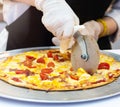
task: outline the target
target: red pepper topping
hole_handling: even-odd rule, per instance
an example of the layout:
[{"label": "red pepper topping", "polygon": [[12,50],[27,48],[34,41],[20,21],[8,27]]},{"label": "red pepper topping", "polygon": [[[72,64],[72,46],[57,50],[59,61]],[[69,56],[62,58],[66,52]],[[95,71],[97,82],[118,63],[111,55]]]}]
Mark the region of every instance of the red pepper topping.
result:
[{"label": "red pepper topping", "polygon": [[41,73],[45,73],[49,74],[54,71],[53,70],[52,68],[51,68],[45,68],[41,70]]},{"label": "red pepper topping", "polygon": [[74,71],[74,70],[71,66],[70,71]]},{"label": "red pepper topping", "polygon": [[32,61],[36,59],[36,58],[32,56],[26,55],[26,59],[28,60],[32,60]]},{"label": "red pepper topping", "polygon": [[35,58],[32,56],[30,56],[26,55],[26,59],[23,63],[25,67],[26,66],[30,68],[36,68],[36,66],[32,66],[32,62],[37,58]]},{"label": "red pepper topping", "polygon": [[25,72],[25,70],[16,70],[15,73],[18,74],[24,74]]},{"label": "red pepper topping", "polygon": [[32,62],[28,60],[27,60],[23,62],[24,66],[27,66],[29,68],[36,68],[36,66],[32,66]]},{"label": "red pepper topping", "polygon": [[48,78],[48,74],[49,74],[54,71],[53,70],[52,68],[44,68],[46,69],[42,69],[40,75],[40,76],[42,80],[47,80]]},{"label": "red pepper topping", "polygon": [[37,59],[37,63],[41,63],[45,64],[45,61],[43,57]]},{"label": "red pepper topping", "polygon": [[55,66],[54,62],[50,62],[46,65],[49,67],[55,67]]},{"label": "red pepper topping", "polygon": [[76,75],[70,74],[70,77],[75,80],[79,80],[79,77]]},{"label": "red pepper topping", "polygon": [[11,79],[16,82],[21,82],[21,80],[19,79],[20,78],[14,77]]},{"label": "red pepper topping", "polygon": [[42,80],[47,80],[48,79],[48,75],[43,73],[40,73],[40,76]]},{"label": "red pepper topping", "polygon": [[53,57],[53,55],[51,51],[48,51],[47,54],[48,57],[51,58]]},{"label": "red pepper topping", "polygon": [[58,55],[54,55],[53,58],[55,61],[58,61],[59,59]]},{"label": "red pepper topping", "polygon": [[63,71],[58,74],[65,74],[65,71]]},{"label": "red pepper topping", "polygon": [[110,65],[108,63],[104,62],[103,62],[99,64],[98,69],[105,69],[109,70],[110,69]]},{"label": "red pepper topping", "polygon": [[35,74],[29,70],[25,69],[27,70],[16,70],[15,73],[18,74],[25,74],[27,76]]},{"label": "red pepper topping", "polygon": [[98,84],[96,83],[106,82],[106,80],[104,79],[100,80],[97,81],[91,83],[93,84]]},{"label": "red pepper topping", "polygon": [[113,75],[110,71],[108,74],[108,76],[110,79],[114,77],[114,73]]}]

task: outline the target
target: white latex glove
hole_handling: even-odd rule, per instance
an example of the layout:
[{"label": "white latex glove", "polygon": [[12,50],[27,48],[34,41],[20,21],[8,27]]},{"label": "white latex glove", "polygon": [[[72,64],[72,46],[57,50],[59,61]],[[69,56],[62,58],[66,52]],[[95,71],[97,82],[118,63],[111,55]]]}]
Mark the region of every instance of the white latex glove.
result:
[{"label": "white latex glove", "polygon": [[4,28],[0,33],[0,52],[5,51],[7,46],[8,34],[9,34],[7,30]]},{"label": "white latex glove", "polygon": [[80,29],[81,34],[91,36],[93,36],[95,39],[97,41],[101,32],[101,28],[99,23],[93,20],[89,21],[83,24],[83,27],[84,25],[85,29]]},{"label": "white latex glove", "polygon": [[42,11],[43,13],[42,22],[47,29],[49,31],[61,41],[60,46],[61,48],[65,50],[65,49],[69,47],[69,43],[71,40],[71,36],[73,35],[74,31],[74,26],[79,25],[79,20],[78,18],[70,7],[66,2],[65,0],[35,0],[35,5],[37,9]]},{"label": "white latex glove", "polygon": [[[65,48],[64,49],[66,49],[71,48],[74,43],[75,43],[73,35],[72,35],[69,40],[69,46]],[[54,37],[53,36],[52,41],[56,46],[59,46],[61,41],[58,39],[60,38]],[[85,26],[81,25],[82,26],[78,25],[76,26],[74,26],[74,30],[73,34],[78,30],[86,29],[85,28]],[[63,40],[62,42],[67,42]],[[66,43],[63,43],[64,46]],[[66,50],[64,50],[64,51],[65,51]]]},{"label": "white latex glove", "polygon": [[[101,28],[99,23],[93,20],[91,21],[89,21],[80,26],[76,26],[76,29],[75,27],[74,32],[77,30],[79,30],[82,35],[84,35],[93,36],[95,39],[97,41],[101,32]],[[60,45],[60,41],[59,38],[55,37],[53,37],[52,40],[53,43],[58,46]],[[74,43],[74,39],[71,39],[71,41],[69,47],[70,49],[71,47]]]}]

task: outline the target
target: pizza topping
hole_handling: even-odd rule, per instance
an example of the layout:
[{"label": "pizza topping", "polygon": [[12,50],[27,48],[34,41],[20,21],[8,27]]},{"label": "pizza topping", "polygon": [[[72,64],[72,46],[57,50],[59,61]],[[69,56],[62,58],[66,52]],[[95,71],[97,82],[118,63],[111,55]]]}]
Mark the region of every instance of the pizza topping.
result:
[{"label": "pizza topping", "polygon": [[27,76],[35,74],[29,70],[25,69],[27,70],[16,70],[15,73],[18,74],[25,74]]},{"label": "pizza topping", "polygon": [[20,78],[14,77],[11,79],[16,82],[21,82],[21,80],[19,79]]},{"label": "pizza topping", "polygon": [[60,74],[60,78],[62,81],[66,81],[64,80],[70,76],[68,75],[67,71],[64,71],[59,73]]},{"label": "pizza topping", "polygon": [[53,56],[52,51],[48,51],[47,53],[47,57],[50,58],[54,57]]},{"label": "pizza topping", "polygon": [[35,58],[32,56],[26,55],[26,60],[31,60],[32,61],[36,59],[37,58]]},{"label": "pizza topping", "polygon": [[104,62],[103,62],[98,65],[98,69],[105,69],[109,70],[110,69],[110,65],[108,63]]},{"label": "pizza topping", "polygon": [[65,52],[67,53],[61,53],[61,57],[65,60],[70,60],[71,56],[71,53],[69,52]]},{"label": "pizza topping", "polygon": [[117,72],[120,73],[120,69],[116,69]]},{"label": "pizza topping", "polygon": [[70,73],[70,77],[75,80],[79,80],[79,77],[77,75],[71,74]]},{"label": "pizza topping", "polygon": [[110,79],[114,77],[114,74],[110,72],[109,71],[108,76]]},{"label": "pizza topping", "polygon": [[95,84],[103,82],[107,82],[106,81],[105,79],[100,79],[102,80],[98,80],[94,82],[91,82],[91,84]]},{"label": "pizza topping", "polygon": [[27,76],[34,75],[34,72],[29,71],[31,70],[25,69],[27,70],[15,70],[15,73],[18,74],[25,74]]},{"label": "pizza topping", "polygon": [[55,66],[54,62],[50,62],[46,65],[49,67],[55,67]]},{"label": "pizza topping", "polygon": [[74,71],[74,70],[71,66],[70,71]]},{"label": "pizza topping", "polygon": [[35,58],[31,56],[26,55],[26,60],[23,62],[21,63],[25,64],[23,65],[28,67],[31,68],[36,68],[36,66],[32,66],[32,62],[37,58]]},{"label": "pizza topping", "polygon": [[59,61],[59,59],[58,55],[54,55],[53,58],[53,60],[58,61]]},{"label": "pizza topping", "polygon": [[40,76],[42,80],[47,80],[48,79],[48,75],[44,73],[40,73]]},{"label": "pizza topping", "polygon": [[60,61],[60,57],[59,59],[60,56],[58,55],[58,51],[53,51],[55,52],[49,51],[47,53],[48,58],[53,58],[54,61]]},{"label": "pizza topping", "polygon": [[25,72],[25,70],[16,70],[15,73],[18,74],[24,74]]},{"label": "pizza topping", "polygon": [[45,73],[44,74],[46,73],[49,74],[54,71],[53,70],[52,68],[45,68],[41,70],[41,73]]},{"label": "pizza topping", "polygon": [[45,68],[41,70],[40,76],[42,80],[44,80],[48,79],[48,74],[49,74],[54,71],[53,70],[52,68]]},{"label": "pizza topping", "polygon": [[25,67],[26,66],[29,68],[36,68],[36,66],[34,66],[33,67],[32,62],[28,61],[24,61],[23,63]]},{"label": "pizza topping", "polygon": [[37,63],[41,63],[45,64],[45,61],[43,57],[41,57],[37,59]]}]

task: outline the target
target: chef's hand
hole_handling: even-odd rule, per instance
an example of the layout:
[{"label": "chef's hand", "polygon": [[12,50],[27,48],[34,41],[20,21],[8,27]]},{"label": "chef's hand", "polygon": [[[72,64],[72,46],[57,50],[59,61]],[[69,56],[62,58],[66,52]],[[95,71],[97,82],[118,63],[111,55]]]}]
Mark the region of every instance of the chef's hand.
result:
[{"label": "chef's hand", "polygon": [[75,13],[73,11],[70,7],[66,2],[65,0],[35,0],[35,5],[37,9],[42,11],[43,13],[42,22],[47,29],[49,31],[56,37],[61,41],[61,48],[65,48],[64,49],[68,47],[69,45],[70,40],[71,42],[71,37],[73,34],[74,30],[74,26],[79,25],[79,20]]},{"label": "chef's hand", "polygon": [[[74,33],[75,31],[75,30],[79,30],[82,35],[84,35],[93,36],[96,41],[98,40],[99,36],[100,35],[102,30],[100,25],[101,24],[93,20],[92,20],[90,21],[89,21],[85,23],[84,24],[79,26],[79,25],[74,27]],[[60,45],[60,41],[57,37],[53,37],[52,40],[52,42],[56,45]],[[73,44],[74,44],[74,39],[70,39],[73,40],[72,42],[71,40],[69,47],[70,49]]]},{"label": "chef's hand", "polygon": [[89,21],[83,24],[84,28],[80,29],[81,34],[91,36],[93,36],[96,41],[99,39],[99,36],[101,33],[102,32],[101,25],[99,22],[92,20],[90,21]]}]

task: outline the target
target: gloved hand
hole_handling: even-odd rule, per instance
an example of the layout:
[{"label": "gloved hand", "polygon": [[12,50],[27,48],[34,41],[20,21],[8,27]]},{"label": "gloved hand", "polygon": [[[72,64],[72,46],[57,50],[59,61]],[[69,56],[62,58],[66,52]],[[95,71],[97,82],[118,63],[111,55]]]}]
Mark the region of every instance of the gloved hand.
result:
[{"label": "gloved hand", "polygon": [[[90,21],[89,21],[80,26],[75,26],[74,28],[74,32],[77,30],[79,30],[82,35],[84,35],[93,36],[95,39],[97,41],[101,32],[101,28],[99,23],[93,20],[92,20]],[[52,40],[52,42],[56,45],[60,45],[60,41],[57,37],[53,37]],[[71,41],[69,47],[70,49],[71,47],[74,43],[74,39],[71,39]]]},{"label": "gloved hand", "polygon": [[96,21],[93,20],[89,21],[83,24],[83,27],[84,25],[85,29],[80,29],[81,34],[91,36],[93,36],[96,41],[99,39],[99,34],[100,36],[101,30],[102,30],[100,24]]},{"label": "gloved hand", "polygon": [[[70,7],[66,2],[65,0],[35,0],[35,5],[37,9],[42,11],[43,13],[42,22],[47,29],[49,31],[61,41],[61,48],[67,48],[69,45],[70,39],[71,41],[71,37],[73,34],[74,30],[74,26],[79,25],[79,20],[78,18]],[[63,46],[64,41],[65,43]]]},{"label": "gloved hand", "polygon": [[[72,46],[75,43],[73,35],[69,39],[66,40],[66,39],[65,40],[64,39],[62,41],[58,38],[57,37],[54,37],[52,38],[52,41],[54,45],[59,46],[60,44],[64,46],[60,46],[60,48],[62,48],[62,51],[65,51],[66,49],[71,48]],[[82,30],[83,29],[86,27],[83,25],[80,26],[80,25],[74,26],[74,31],[73,34],[78,30]],[[68,44],[70,44],[66,46],[66,42],[69,42]],[[69,40],[67,41],[67,40]],[[62,47],[63,47],[63,48]]]}]

